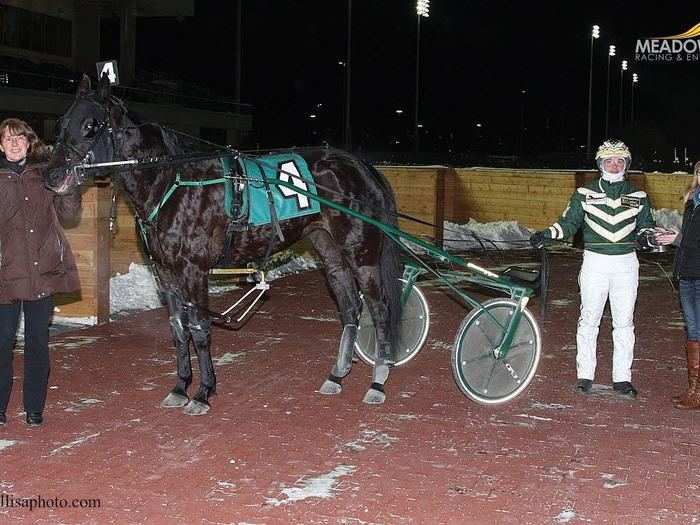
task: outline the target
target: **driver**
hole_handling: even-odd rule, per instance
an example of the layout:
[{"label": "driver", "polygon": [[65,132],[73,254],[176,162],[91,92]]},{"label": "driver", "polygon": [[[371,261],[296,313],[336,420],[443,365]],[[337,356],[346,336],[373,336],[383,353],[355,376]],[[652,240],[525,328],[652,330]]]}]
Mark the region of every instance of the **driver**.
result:
[{"label": "driver", "polygon": [[533,234],[530,241],[535,248],[542,248],[546,239],[567,239],[573,236],[580,227],[583,231],[584,253],[579,278],[581,301],[576,340],[577,391],[586,394],[591,391],[596,370],[596,349],[599,326],[605,305],[609,298],[613,329],[613,357],[612,378],[614,392],[633,399],[638,394],[631,381],[631,370],[635,340],[633,318],[637,294],[639,265],[635,249],[637,245],[648,247],[649,243],[668,244],[675,238],[675,233],[659,233],[655,231],[650,202],[646,193],[635,188],[624,176],[631,163],[631,153],[622,141],[607,140],[599,147],[596,154],[596,160],[601,176],[589,184],[576,189],[560,219],[547,229]]}]

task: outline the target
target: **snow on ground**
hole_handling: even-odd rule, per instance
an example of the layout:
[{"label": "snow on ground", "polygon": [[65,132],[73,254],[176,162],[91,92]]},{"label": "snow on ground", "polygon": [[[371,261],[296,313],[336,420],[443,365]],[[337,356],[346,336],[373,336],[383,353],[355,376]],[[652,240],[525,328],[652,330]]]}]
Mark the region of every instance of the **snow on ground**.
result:
[{"label": "snow on ground", "polygon": [[532,231],[514,221],[504,221],[485,223],[481,223],[471,218],[468,223],[462,225],[446,221],[444,223],[444,246],[446,250],[463,251],[477,249],[518,249],[531,248],[528,241]]},{"label": "snow on ground", "polygon": [[276,506],[291,504],[311,498],[325,499],[334,498],[339,492],[338,487],[339,483],[338,479],[342,477],[352,475],[357,467],[350,465],[339,465],[329,472],[315,477],[303,477],[299,479],[294,487],[286,488],[282,488],[281,494],[285,497],[281,499],[275,498],[265,498],[268,505]]},{"label": "snow on ground", "polygon": [[[117,275],[110,279],[110,314],[115,315],[158,308],[163,306],[160,300],[155,279],[149,267],[141,264],[131,263],[128,273]],[[316,259],[307,255],[298,256],[289,251],[274,257],[272,261],[279,264],[266,273],[266,280],[273,281],[285,276],[319,268],[321,263]],[[56,308],[53,319],[54,325],[59,325],[62,329],[75,328],[84,325],[91,325],[96,324],[96,317],[90,317],[78,318],[61,316],[60,308]],[[210,295],[219,295],[240,288],[238,285],[224,282],[217,278],[209,287]],[[23,316],[18,329],[18,339],[22,340],[23,328]]]},{"label": "snow on ground", "polygon": [[[532,231],[514,221],[504,221],[484,223],[471,219],[466,225],[444,221],[444,246],[446,250],[463,251],[477,249],[519,249],[530,248],[528,241]],[[162,306],[153,275],[148,266],[132,263],[127,274],[114,276],[110,281],[110,312],[116,314],[158,308]],[[291,251],[285,251],[273,256],[267,266],[266,280],[272,281],[288,275],[320,268],[320,261],[310,254],[299,255]],[[669,209],[654,210],[658,225],[670,229],[680,230],[682,216],[677,210]],[[59,309],[54,316],[54,322],[66,327],[96,323],[95,318],[76,318],[62,317]],[[235,285],[217,280],[210,287],[210,294],[219,294],[239,288]],[[20,328],[20,335],[24,331]]]},{"label": "snow on ground", "polygon": [[147,266],[139,264],[131,263],[129,267],[128,273],[115,276],[110,279],[110,313],[117,313],[126,310],[145,310],[157,308],[162,306],[153,274]]},{"label": "snow on ground", "polygon": [[321,267],[321,264],[319,260],[313,257],[305,255],[294,257],[285,263],[269,271],[266,275],[267,281],[272,281],[287,275],[300,273],[305,271],[317,269]]}]

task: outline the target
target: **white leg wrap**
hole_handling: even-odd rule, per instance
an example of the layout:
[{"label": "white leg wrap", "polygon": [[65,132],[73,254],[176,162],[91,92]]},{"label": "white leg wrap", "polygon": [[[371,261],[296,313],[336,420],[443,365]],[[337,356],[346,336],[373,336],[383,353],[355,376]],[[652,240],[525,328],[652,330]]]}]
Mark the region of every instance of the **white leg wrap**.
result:
[{"label": "white leg wrap", "polygon": [[341,378],[346,376],[350,372],[352,365],[352,358],[354,350],[354,346],[357,335],[358,326],[354,325],[345,325],[343,331],[339,347],[339,351],[336,364],[332,370],[333,375]]},{"label": "white leg wrap", "polygon": [[386,364],[376,364],[373,370],[372,382],[377,383],[383,385],[388,378],[389,374],[389,366]]}]

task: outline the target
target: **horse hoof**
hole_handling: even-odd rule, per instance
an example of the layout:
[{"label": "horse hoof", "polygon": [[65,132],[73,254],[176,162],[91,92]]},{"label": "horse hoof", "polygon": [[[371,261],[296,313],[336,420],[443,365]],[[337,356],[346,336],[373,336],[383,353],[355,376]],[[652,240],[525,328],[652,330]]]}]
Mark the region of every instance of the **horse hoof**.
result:
[{"label": "horse hoof", "polygon": [[196,416],[205,414],[209,411],[210,407],[208,403],[204,403],[200,401],[195,400],[191,400],[184,408],[184,413],[187,415]]},{"label": "horse hoof", "polygon": [[189,397],[171,392],[166,397],[161,403],[160,406],[163,408],[179,408],[185,406],[189,401]]},{"label": "horse hoof", "polygon": [[363,403],[372,405],[383,404],[385,401],[386,397],[385,393],[374,389],[370,388],[366,393],[363,399]]},{"label": "horse hoof", "polygon": [[341,393],[343,387],[339,384],[330,380],[326,380],[320,388],[319,393],[326,395],[335,395]]}]

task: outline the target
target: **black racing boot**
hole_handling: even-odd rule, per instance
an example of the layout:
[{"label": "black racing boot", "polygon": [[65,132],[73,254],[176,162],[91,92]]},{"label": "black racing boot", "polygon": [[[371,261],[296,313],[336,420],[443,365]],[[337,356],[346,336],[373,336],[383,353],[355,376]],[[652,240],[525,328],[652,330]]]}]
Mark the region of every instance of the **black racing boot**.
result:
[{"label": "black racing boot", "polygon": [[576,383],[576,389],[577,393],[589,394],[592,388],[593,381],[588,379],[578,379]]},{"label": "black racing boot", "polygon": [[617,393],[622,396],[628,397],[633,399],[636,398],[638,392],[634,387],[631,382],[627,381],[622,382],[613,382],[613,390]]}]

